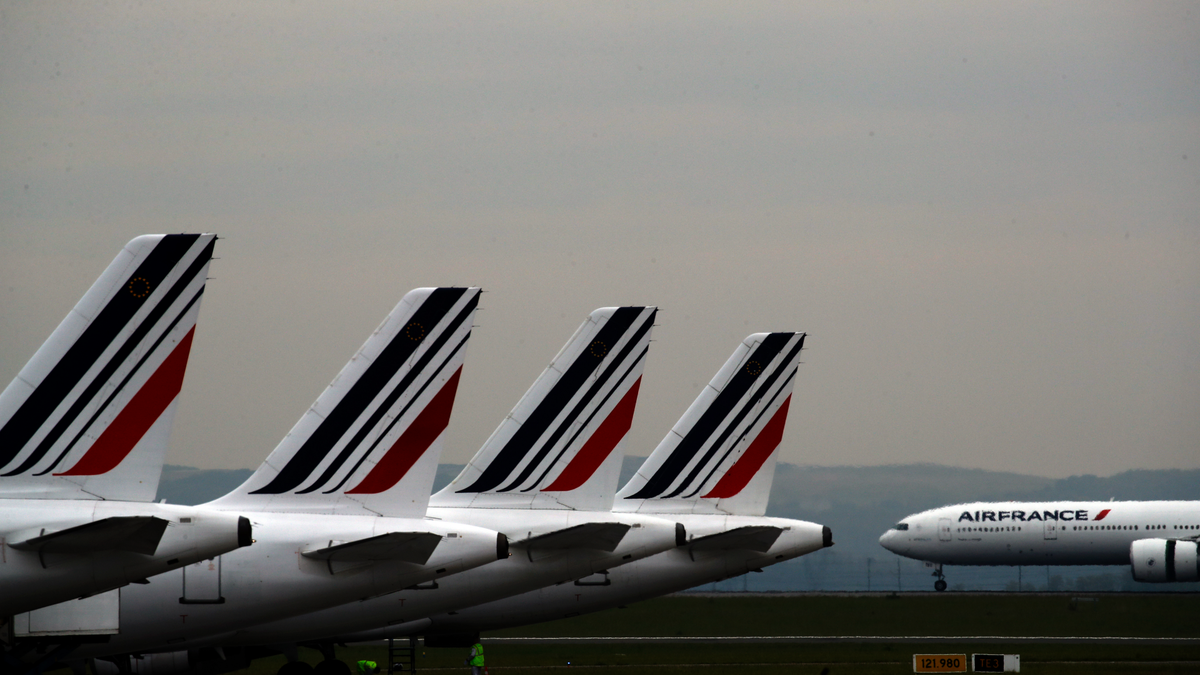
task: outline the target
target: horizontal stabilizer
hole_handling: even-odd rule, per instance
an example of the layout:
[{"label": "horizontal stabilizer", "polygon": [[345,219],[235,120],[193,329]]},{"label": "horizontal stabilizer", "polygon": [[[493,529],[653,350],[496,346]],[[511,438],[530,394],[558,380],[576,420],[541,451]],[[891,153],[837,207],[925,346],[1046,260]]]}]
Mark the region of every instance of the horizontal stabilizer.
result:
[{"label": "horizontal stabilizer", "polygon": [[125,551],[148,555],[154,554],[168,524],[166,520],[151,516],[123,516],[108,518],[10,544],[13,549],[46,553],[86,554],[102,551]]},{"label": "horizontal stabilizer", "polygon": [[690,545],[693,550],[747,550],[762,553],[767,552],[782,533],[784,528],[772,526],[745,526],[720,533],[691,540]]},{"label": "horizontal stabilizer", "polygon": [[612,522],[599,522],[583,524],[531,537],[515,543],[515,545],[545,549],[571,549],[575,548],[594,549],[610,552],[615,550],[630,527],[628,524]]},{"label": "horizontal stabilizer", "polygon": [[312,551],[306,551],[301,554],[306,558],[339,562],[398,561],[422,565],[428,561],[441,539],[440,535],[427,532],[392,532],[351,542],[338,544]]}]

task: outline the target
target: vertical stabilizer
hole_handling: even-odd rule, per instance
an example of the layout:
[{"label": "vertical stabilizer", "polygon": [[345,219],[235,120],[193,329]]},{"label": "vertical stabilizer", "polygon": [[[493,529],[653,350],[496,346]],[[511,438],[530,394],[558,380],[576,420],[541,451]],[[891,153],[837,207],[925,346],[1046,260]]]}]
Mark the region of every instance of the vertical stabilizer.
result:
[{"label": "vertical stabilizer", "polygon": [[649,513],[710,513],[756,516],[764,515],[805,336],[801,333],[757,333],[746,338],[625,487],[618,494],[613,510]]},{"label": "vertical stabilizer", "polygon": [[0,498],[147,500],[155,498],[177,400],[180,392],[216,237],[212,234],[143,235],[130,241],[0,396]]},{"label": "vertical stabilizer", "polygon": [[469,506],[479,508],[534,508],[610,510],[623,456],[623,442],[631,424],[656,311],[655,307],[614,307],[594,310],[456,479],[432,499],[436,506]]},{"label": "vertical stabilizer", "polygon": [[479,288],[420,288],[407,294],[254,474],[241,487],[210,504],[226,509],[320,513],[375,514],[402,517],[424,516],[453,403],[480,292]]}]

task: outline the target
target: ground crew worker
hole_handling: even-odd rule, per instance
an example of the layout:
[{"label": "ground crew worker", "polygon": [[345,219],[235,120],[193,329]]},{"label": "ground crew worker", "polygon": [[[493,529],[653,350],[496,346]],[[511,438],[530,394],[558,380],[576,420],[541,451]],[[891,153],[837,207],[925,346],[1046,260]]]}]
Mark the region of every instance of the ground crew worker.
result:
[{"label": "ground crew worker", "polygon": [[376,662],[367,660],[359,660],[357,663],[358,675],[375,675],[379,673],[379,668]]},{"label": "ground crew worker", "polygon": [[476,642],[473,646],[469,655],[468,663],[472,668],[472,675],[482,675],[485,663],[484,656],[484,651],[481,643]]}]

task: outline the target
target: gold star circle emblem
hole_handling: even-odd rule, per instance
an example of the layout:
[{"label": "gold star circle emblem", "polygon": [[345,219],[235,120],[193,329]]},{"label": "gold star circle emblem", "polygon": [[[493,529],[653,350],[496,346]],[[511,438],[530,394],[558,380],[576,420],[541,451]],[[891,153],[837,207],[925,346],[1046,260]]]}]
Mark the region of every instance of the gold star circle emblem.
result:
[{"label": "gold star circle emblem", "polygon": [[412,341],[419,341],[423,339],[426,334],[424,327],[418,323],[414,322],[409,324],[405,328],[405,335]]},{"label": "gold star circle emblem", "polygon": [[149,281],[144,278],[139,276],[131,279],[127,287],[128,292],[135,297],[140,299],[146,297],[151,291],[151,285]]},{"label": "gold star circle emblem", "polygon": [[752,376],[758,376],[762,371],[762,367],[760,363],[752,360],[753,361],[748,362],[745,368],[745,372]]},{"label": "gold star circle emblem", "polygon": [[596,358],[602,358],[607,354],[608,348],[606,344],[597,340],[592,343],[589,347],[589,353]]}]

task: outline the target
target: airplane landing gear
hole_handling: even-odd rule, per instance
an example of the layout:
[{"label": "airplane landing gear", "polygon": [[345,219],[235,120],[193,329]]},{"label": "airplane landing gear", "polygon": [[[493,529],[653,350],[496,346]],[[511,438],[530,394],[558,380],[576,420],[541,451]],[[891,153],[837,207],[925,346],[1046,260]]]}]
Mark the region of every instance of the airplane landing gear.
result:
[{"label": "airplane landing gear", "polygon": [[941,592],[946,590],[947,584],[944,578],[944,574],[942,569],[942,565],[938,564],[936,567],[932,575],[938,578],[934,585],[935,591]]}]

